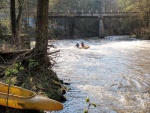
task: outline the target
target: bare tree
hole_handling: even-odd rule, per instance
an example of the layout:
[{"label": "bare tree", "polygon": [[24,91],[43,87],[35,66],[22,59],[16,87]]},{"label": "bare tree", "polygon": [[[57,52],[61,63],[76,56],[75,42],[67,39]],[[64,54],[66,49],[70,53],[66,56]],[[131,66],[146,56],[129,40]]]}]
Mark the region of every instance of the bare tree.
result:
[{"label": "bare tree", "polygon": [[12,36],[14,44],[16,44],[16,47],[19,49],[21,49],[21,45],[20,32],[20,25],[19,27],[20,24],[21,16],[23,8],[22,9],[23,5],[22,7],[24,0],[18,0],[18,6],[19,4],[18,9],[19,9],[17,19],[16,16],[16,1],[15,0],[11,0],[10,3],[10,7],[11,21],[11,26]]},{"label": "bare tree", "polygon": [[41,64],[48,63],[47,54],[48,37],[48,8],[49,0],[38,0],[37,11],[37,35],[36,40],[35,51],[34,53],[35,59],[40,59],[41,63]]},{"label": "bare tree", "polygon": [[11,25],[12,37],[15,44],[16,31],[16,17],[15,4],[15,0],[10,0],[10,7],[11,21]]}]

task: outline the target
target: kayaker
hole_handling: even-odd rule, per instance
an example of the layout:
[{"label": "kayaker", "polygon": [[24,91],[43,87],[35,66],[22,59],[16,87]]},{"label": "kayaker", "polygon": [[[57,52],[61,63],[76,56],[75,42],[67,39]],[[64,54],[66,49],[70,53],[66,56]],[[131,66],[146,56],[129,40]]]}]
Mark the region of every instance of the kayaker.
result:
[{"label": "kayaker", "polygon": [[79,46],[78,42],[75,46],[78,48]]},{"label": "kayaker", "polygon": [[81,43],[81,47],[84,47],[84,43],[82,41]]}]

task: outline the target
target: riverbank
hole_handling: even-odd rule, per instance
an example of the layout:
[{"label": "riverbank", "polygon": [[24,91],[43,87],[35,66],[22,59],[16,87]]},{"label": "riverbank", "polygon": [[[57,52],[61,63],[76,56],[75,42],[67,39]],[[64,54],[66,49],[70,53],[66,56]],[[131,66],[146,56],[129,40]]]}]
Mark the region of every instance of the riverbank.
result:
[{"label": "riverbank", "polygon": [[[41,61],[36,61],[30,58],[31,53],[32,55],[32,50],[25,51],[22,53],[13,52],[11,49],[11,52],[6,55],[2,55],[0,52],[0,82],[6,83],[9,84],[14,85],[28,89],[33,91],[37,93],[36,94],[45,96],[50,98],[61,102],[65,101],[64,93],[66,89],[65,88],[58,78],[56,73],[52,70],[51,63],[50,61],[49,64],[50,64],[49,68],[45,69],[40,65],[37,63]],[[12,113],[27,113],[30,111],[28,110],[18,110],[0,106],[0,112],[3,113]],[[41,111],[33,111],[36,113],[43,112]],[[8,52],[6,51],[5,51],[6,53]]]}]

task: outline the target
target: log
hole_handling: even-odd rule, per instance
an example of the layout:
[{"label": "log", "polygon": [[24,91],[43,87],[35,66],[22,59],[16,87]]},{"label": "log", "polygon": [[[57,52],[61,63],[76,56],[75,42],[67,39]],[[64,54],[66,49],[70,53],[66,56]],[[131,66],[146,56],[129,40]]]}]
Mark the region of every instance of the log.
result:
[{"label": "log", "polygon": [[4,69],[8,67],[5,66],[1,66],[0,64],[0,68]]},{"label": "log", "polygon": [[55,50],[57,51],[52,51],[47,54],[50,55],[60,52],[60,50]]},{"label": "log", "polygon": [[7,54],[18,54],[23,53],[29,51],[29,49],[24,49],[26,50],[21,50],[9,51],[0,51],[0,55]]},{"label": "log", "polygon": [[24,49],[26,50],[22,50],[8,51],[0,51],[0,63],[5,63],[5,61],[9,61],[15,58],[19,55],[26,52],[30,51],[30,49]]}]

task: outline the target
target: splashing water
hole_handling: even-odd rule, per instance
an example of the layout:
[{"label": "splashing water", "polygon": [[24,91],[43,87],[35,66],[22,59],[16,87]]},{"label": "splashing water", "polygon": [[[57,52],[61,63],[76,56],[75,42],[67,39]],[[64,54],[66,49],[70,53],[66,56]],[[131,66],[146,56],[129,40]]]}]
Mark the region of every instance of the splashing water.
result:
[{"label": "splashing water", "polygon": [[[67,87],[72,88],[66,94],[67,100],[64,104],[64,108],[62,111],[52,112],[53,113],[82,113],[87,108],[87,104],[85,102],[85,98],[89,97],[91,101],[95,103],[98,106],[95,108],[91,108],[89,113],[149,113],[150,111],[150,50],[150,41],[146,40],[141,40],[131,39],[126,36],[111,36],[104,39],[94,39],[84,40],[80,39],[74,40],[60,40],[53,43],[61,50],[60,55],[56,60],[58,62],[54,69],[59,77],[65,81],[72,84]],[[82,40],[86,45],[90,45],[90,49],[77,49],[74,45],[78,42],[79,44]]]}]

